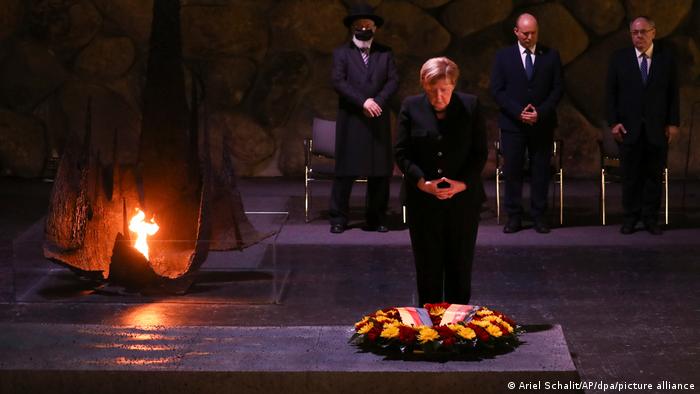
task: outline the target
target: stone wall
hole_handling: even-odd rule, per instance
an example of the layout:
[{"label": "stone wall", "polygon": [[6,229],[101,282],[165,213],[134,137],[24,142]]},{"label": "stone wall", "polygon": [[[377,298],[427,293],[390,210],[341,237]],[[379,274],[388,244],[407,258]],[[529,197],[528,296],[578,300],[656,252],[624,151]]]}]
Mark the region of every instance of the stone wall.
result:
[{"label": "stone wall", "polygon": [[[571,176],[590,177],[597,175],[598,159],[597,140],[601,134],[604,80],[609,56],[614,49],[630,44],[626,23],[631,15],[648,14],[658,22],[657,38],[667,41],[677,49],[682,87],[682,134],[670,150],[669,165],[673,175],[682,175],[688,147],[692,103],[700,100],[700,1],[685,0],[562,0],[558,1],[516,0],[371,0],[386,21],[376,39],[393,47],[402,79],[400,90],[389,106],[394,115],[403,97],[420,92],[417,80],[418,68],[429,56],[448,55],[462,67],[461,89],[479,95],[488,113],[490,141],[497,139],[496,108],[488,93],[489,75],[495,50],[514,42],[512,28],[515,16],[527,10],[540,19],[540,43],[560,49],[565,68],[566,96],[559,107],[560,123],[558,134],[564,141],[567,173]],[[47,162],[61,153],[70,133],[83,133],[87,98],[92,96],[94,144],[102,152],[110,152],[114,132],[119,135],[120,160],[133,160],[138,152],[142,100],[153,0],[3,0],[0,4],[0,175],[39,177],[47,171]],[[297,176],[303,173],[302,138],[309,136],[312,117],[335,118],[337,97],[330,84],[331,52],[349,38],[341,22],[352,0],[182,0],[183,68],[194,71],[207,91],[208,122],[215,141],[228,141],[240,176]],[[700,175],[700,108],[696,109],[690,172]],[[493,151],[484,174],[493,173]]]}]

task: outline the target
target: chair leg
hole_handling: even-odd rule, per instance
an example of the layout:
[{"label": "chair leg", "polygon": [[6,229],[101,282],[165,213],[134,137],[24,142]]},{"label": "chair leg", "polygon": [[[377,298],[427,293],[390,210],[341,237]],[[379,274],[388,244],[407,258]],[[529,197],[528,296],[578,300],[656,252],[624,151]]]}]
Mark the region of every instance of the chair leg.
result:
[{"label": "chair leg", "polygon": [[306,168],[305,171],[304,195],[304,204],[305,218],[305,222],[307,223],[311,220],[309,220],[310,198],[309,182],[308,173],[308,168]]},{"label": "chair leg", "polygon": [[605,174],[605,169],[603,168],[601,169],[600,192],[600,209],[601,213],[602,225],[605,226],[606,224],[606,197]]},{"label": "chair leg", "polygon": [[668,168],[664,168],[664,197],[665,203],[664,201],[665,211],[665,224],[668,225],[669,223],[669,191]]},{"label": "chair leg", "polygon": [[563,196],[564,192],[563,173],[563,168],[560,168],[559,173],[559,224],[563,226],[563,219],[564,203]]},{"label": "chair leg", "polygon": [[501,213],[500,204],[500,169],[496,167],[496,175],[495,179],[496,187],[496,200],[497,208],[496,206],[497,220],[497,224],[500,224],[500,211]]}]

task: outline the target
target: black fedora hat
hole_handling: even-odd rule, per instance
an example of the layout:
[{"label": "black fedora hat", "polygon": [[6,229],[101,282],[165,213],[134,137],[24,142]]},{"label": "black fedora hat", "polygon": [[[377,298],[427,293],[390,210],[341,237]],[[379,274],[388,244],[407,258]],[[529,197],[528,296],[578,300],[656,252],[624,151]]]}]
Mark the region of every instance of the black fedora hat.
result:
[{"label": "black fedora hat", "polygon": [[353,22],[358,19],[369,19],[373,21],[377,27],[380,27],[384,22],[383,18],[375,14],[373,8],[367,4],[363,3],[358,3],[360,4],[355,4],[350,7],[349,13],[343,20],[343,22],[346,27],[350,27]]}]

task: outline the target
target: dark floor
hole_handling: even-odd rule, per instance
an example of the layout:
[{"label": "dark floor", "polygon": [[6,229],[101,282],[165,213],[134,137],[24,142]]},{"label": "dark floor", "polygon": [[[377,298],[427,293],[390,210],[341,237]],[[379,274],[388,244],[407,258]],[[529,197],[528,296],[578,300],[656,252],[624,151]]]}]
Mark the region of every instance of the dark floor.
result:
[{"label": "dark floor", "polygon": [[[530,231],[504,236],[495,222],[493,197],[483,214],[473,273],[473,303],[503,310],[521,324],[561,323],[575,363],[584,381],[655,383],[663,381],[700,384],[697,373],[700,357],[697,335],[700,324],[700,192],[700,183],[688,185],[685,210],[680,205],[680,188],[677,183],[671,191],[671,223],[661,238],[641,232],[626,237],[617,233],[618,225],[598,226],[596,182],[583,180],[568,183],[564,226],[545,236]],[[413,304],[415,299],[413,266],[406,230],[401,228],[398,201],[392,200],[394,230],[386,235],[365,233],[356,228],[339,236],[330,236],[323,218],[328,194],[327,185],[316,187],[311,224],[303,224],[301,181],[297,180],[249,179],[239,183],[248,211],[289,211],[290,215],[277,246],[277,269],[291,272],[281,289],[279,305],[236,295],[229,299],[213,298],[207,294],[225,294],[232,281],[210,284],[191,300],[172,296],[147,298],[94,292],[61,268],[42,261],[29,267],[11,255],[30,244],[19,242],[44,214],[50,184],[0,178],[0,322],[78,323],[116,325],[157,324],[179,326],[349,325],[366,313],[382,307]],[[619,223],[619,194],[610,197],[611,223]],[[269,285],[269,278],[238,277],[241,283]],[[360,204],[362,187],[353,202]],[[45,279],[50,269],[52,278]]]}]

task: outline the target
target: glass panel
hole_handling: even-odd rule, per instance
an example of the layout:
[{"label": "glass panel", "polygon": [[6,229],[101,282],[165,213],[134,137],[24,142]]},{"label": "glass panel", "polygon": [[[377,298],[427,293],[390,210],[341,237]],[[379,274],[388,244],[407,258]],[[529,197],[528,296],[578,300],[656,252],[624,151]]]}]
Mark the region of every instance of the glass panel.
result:
[{"label": "glass panel", "polygon": [[[157,300],[161,302],[247,304],[276,304],[281,302],[283,293],[289,277],[290,266],[280,266],[277,257],[277,239],[289,216],[287,212],[245,212],[258,232],[270,235],[244,250],[222,251],[210,251],[202,265],[178,279],[161,281],[145,288],[131,289],[103,280],[101,272],[84,272],[54,263],[45,258],[43,252],[44,220],[36,223],[13,241],[11,266],[12,272],[11,301],[29,303],[132,303],[139,303]],[[167,244],[169,250],[178,250],[177,242],[190,246],[193,241],[159,241]],[[151,245],[155,250],[160,245]]]}]

